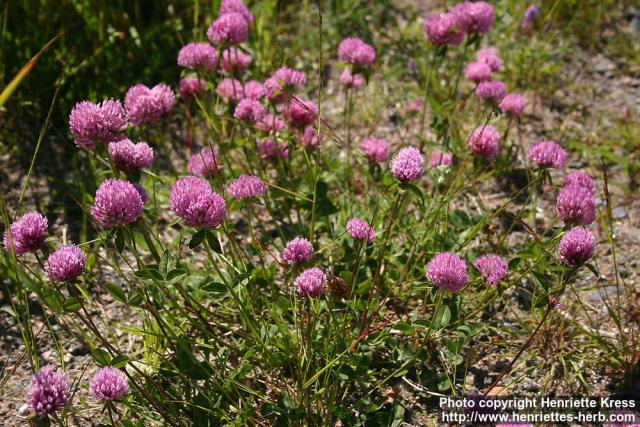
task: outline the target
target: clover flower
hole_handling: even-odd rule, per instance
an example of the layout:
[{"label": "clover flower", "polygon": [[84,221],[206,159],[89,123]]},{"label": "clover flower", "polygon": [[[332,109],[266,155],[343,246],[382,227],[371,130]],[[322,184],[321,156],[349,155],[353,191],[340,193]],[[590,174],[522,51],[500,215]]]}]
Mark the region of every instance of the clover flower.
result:
[{"label": "clover flower", "polygon": [[451,153],[446,153],[439,150],[435,150],[432,154],[429,163],[429,167],[433,169],[442,166],[451,166],[453,158]]},{"label": "clover flower", "polygon": [[243,200],[258,197],[266,192],[266,185],[258,176],[242,175],[231,182],[227,188],[227,191],[232,198]]},{"label": "clover flower", "polygon": [[465,78],[468,80],[477,84],[481,82],[490,80],[492,71],[490,67],[486,63],[477,61],[473,61],[468,63],[465,69]]},{"label": "clover flower", "polygon": [[74,139],[76,146],[89,150],[93,149],[97,144],[104,143],[108,143],[115,140],[121,139],[128,124],[125,110],[119,100],[108,99],[96,104],[86,101],[76,103],[69,116],[69,127]]},{"label": "clover flower", "polygon": [[361,142],[360,147],[361,150],[369,160],[375,162],[379,163],[383,163],[387,161],[389,156],[389,145],[387,141],[383,139],[377,138],[367,138]]},{"label": "clover flower", "polygon": [[246,123],[250,124],[254,124],[262,119],[266,114],[266,109],[258,100],[246,98],[241,100],[237,105],[234,112],[234,117]]},{"label": "clover flower", "polygon": [[247,40],[249,33],[248,24],[245,18],[241,13],[226,13],[218,17],[209,27],[207,31],[207,36],[213,45],[234,45],[239,44]]},{"label": "clover flower", "polygon": [[578,185],[570,185],[561,189],[556,200],[556,214],[568,225],[586,225],[590,224],[595,220],[596,214],[594,197],[589,189]]},{"label": "clover flower", "polygon": [[374,241],[375,236],[375,232],[374,228],[370,225],[363,219],[358,217],[355,217],[350,219],[347,223],[346,228],[347,232],[356,240],[363,241],[370,243]]},{"label": "clover flower", "polygon": [[287,243],[281,254],[282,258],[286,264],[290,265],[302,263],[310,260],[314,253],[313,245],[306,239],[301,237],[297,237]]},{"label": "clover flower", "polygon": [[101,183],[96,193],[93,207],[91,209],[91,214],[99,225],[103,228],[111,228],[115,226],[130,224],[138,219],[143,213],[143,201],[138,191],[130,182],[116,179],[107,179]]},{"label": "clover flower", "polygon": [[574,171],[566,175],[563,179],[563,187],[567,187],[573,185],[580,186],[589,190],[591,194],[595,194],[596,189],[596,185],[594,180],[588,175],[582,172]]},{"label": "clover flower", "polygon": [[542,168],[552,168],[559,169],[564,166],[566,159],[566,151],[559,146],[555,141],[549,140],[541,141],[532,145],[528,151],[528,158]]},{"label": "clover flower", "polygon": [[559,259],[564,263],[571,266],[582,264],[587,261],[593,256],[595,247],[595,238],[589,230],[581,227],[576,227],[566,232],[563,236],[559,244]]},{"label": "clover flower", "polygon": [[192,77],[185,77],[181,79],[179,85],[179,92],[181,97],[185,100],[189,100],[196,97],[200,97],[202,93],[206,90],[207,86],[205,80],[203,79]]},{"label": "clover flower", "polygon": [[359,90],[363,87],[364,83],[364,79],[362,75],[358,73],[353,75],[349,68],[345,68],[342,72],[339,79],[341,85],[347,88],[351,88],[355,90]]},{"label": "clover flower", "polygon": [[157,123],[160,118],[172,110],[176,102],[175,95],[169,86],[162,83],[150,88],[142,84],[138,84],[131,87],[126,94],[124,104],[129,120],[133,125],[152,124]]},{"label": "clover flower", "polygon": [[218,194],[213,192],[208,182],[200,178],[194,177],[184,177],[177,180],[172,187],[169,196],[169,208],[181,218],[187,226],[204,229],[216,227],[222,223],[226,212],[225,200]]},{"label": "clover flower", "polygon": [[476,53],[476,61],[482,62],[486,64],[491,68],[492,72],[500,71],[502,67],[502,61],[498,54],[496,49],[491,47],[479,49]]},{"label": "clover flower", "polygon": [[284,114],[285,119],[292,128],[299,129],[303,129],[306,127],[315,123],[317,119],[317,106],[313,101],[307,100],[294,100],[289,104],[288,104]]},{"label": "clover flower", "polygon": [[7,252],[11,252],[12,246],[15,255],[19,255],[30,252],[34,252],[40,248],[44,243],[47,235],[48,219],[41,214],[35,211],[25,213],[8,227],[4,234],[3,241],[4,246]]},{"label": "clover flower", "polygon": [[218,12],[219,15],[222,15],[230,13],[237,13],[243,16],[249,26],[254,21],[254,17],[249,10],[244,4],[241,0],[222,0]]},{"label": "clover flower", "polygon": [[465,285],[468,279],[467,272],[467,266],[463,259],[450,252],[445,252],[435,255],[428,264],[426,276],[431,283],[438,287],[454,292],[460,291]]},{"label": "clover flower", "polygon": [[454,6],[453,13],[457,15],[462,27],[467,33],[486,33],[490,31],[493,25],[495,18],[495,10],[491,5],[483,1],[471,2],[465,1]]},{"label": "clover flower", "polygon": [[188,163],[188,172],[192,175],[200,177],[207,177],[215,175],[221,168],[215,151],[210,147],[206,147],[199,152],[192,155]]},{"label": "clover flower", "polygon": [[244,87],[242,83],[238,80],[230,78],[223,78],[218,84],[216,88],[216,94],[227,101],[237,102],[244,98]]},{"label": "clover flower", "polygon": [[423,21],[423,27],[426,38],[432,43],[436,45],[459,45],[463,40],[465,35],[464,24],[457,14],[450,12],[437,15],[426,16]]},{"label": "clover flower", "polygon": [[476,269],[478,269],[486,284],[489,285],[496,285],[505,277],[508,271],[508,264],[503,258],[495,254],[491,253],[482,256],[476,259],[473,264]]},{"label": "clover flower", "polygon": [[178,55],[177,62],[179,66],[192,69],[198,69],[204,71],[211,71],[215,70],[218,64],[218,54],[216,49],[208,43],[204,43],[192,42],[182,47]]},{"label": "clover flower", "polygon": [[374,63],[376,56],[375,48],[358,38],[345,38],[339,43],[338,52],[339,58],[346,63],[362,67],[369,67]]},{"label": "clover flower", "polygon": [[492,160],[496,155],[499,150],[500,136],[496,128],[490,125],[485,125],[476,128],[467,141],[467,145],[474,155]]},{"label": "clover flower", "polygon": [[70,403],[71,395],[71,382],[67,374],[60,370],[55,370],[50,366],[45,366],[33,376],[30,387],[27,394],[27,402],[32,412],[43,416],[53,413],[66,406]]},{"label": "clover flower", "polygon": [[319,147],[321,140],[321,136],[313,126],[309,126],[304,129],[304,131],[300,137],[300,144],[304,147],[310,150],[313,150]]},{"label": "clover flower", "polygon": [[101,401],[112,401],[128,394],[130,391],[126,375],[118,369],[110,366],[106,366],[101,368],[95,373],[90,382],[89,391],[92,396]]},{"label": "clover flower", "polygon": [[509,94],[505,95],[499,105],[500,109],[505,113],[513,116],[517,116],[521,115],[524,111],[526,100],[524,96],[514,93]]},{"label": "clover flower", "polygon": [[146,142],[139,142],[135,145],[130,139],[124,139],[119,141],[111,142],[108,147],[108,153],[115,167],[128,173],[149,167],[153,161],[154,157],[154,151]]},{"label": "clover flower", "polygon": [[220,63],[223,70],[229,73],[241,73],[245,71],[248,67],[251,61],[251,56],[245,53],[238,48],[234,47],[233,48],[227,49],[222,52],[220,60]]},{"label": "clover flower", "polygon": [[420,176],[423,170],[424,164],[424,160],[419,150],[414,147],[405,147],[399,151],[397,155],[393,159],[391,163],[391,171],[395,178],[402,182],[409,182],[414,180]]},{"label": "clover flower", "polygon": [[59,282],[70,282],[82,274],[86,260],[86,255],[78,246],[71,244],[63,246],[52,254],[49,257],[45,263],[44,268],[47,275],[51,280]]},{"label": "clover flower", "polygon": [[269,160],[274,161],[278,159],[284,159],[288,157],[289,153],[287,144],[283,141],[272,137],[256,140],[256,150],[259,155],[263,158]]},{"label": "clover flower", "polygon": [[496,80],[494,81],[483,81],[478,84],[475,90],[476,95],[481,98],[487,100],[491,100],[499,104],[506,95],[506,87],[504,83],[500,81]]},{"label": "clover flower", "polygon": [[327,279],[325,274],[320,268],[310,268],[303,271],[294,281],[295,290],[300,297],[317,297],[325,293]]},{"label": "clover flower", "polygon": [[251,99],[258,100],[262,98],[266,95],[266,90],[262,83],[254,80],[250,80],[244,84],[244,97]]}]

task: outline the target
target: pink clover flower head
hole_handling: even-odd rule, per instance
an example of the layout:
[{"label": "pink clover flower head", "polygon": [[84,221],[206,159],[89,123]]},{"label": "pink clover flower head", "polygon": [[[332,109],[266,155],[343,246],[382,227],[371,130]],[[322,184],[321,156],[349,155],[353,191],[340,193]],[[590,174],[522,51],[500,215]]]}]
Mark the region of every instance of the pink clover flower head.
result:
[{"label": "pink clover flower head", "polygon": [[262,83],[254,80],[250,80],[244,84],[244,97],[251,99],[258,100],[262,98],[266,95],[266,90]]},{"label": "pink clover flower head", "polygon": [[346,63],[361,67],[370,67],[375,62],[376,54],[374,47],[364,42],[358,38],[345,38],[339,43],[338,52],[339,58]]},{"label": "pink clover flower head", "polygon": [[150,89],[141,83],[130,87],[126,95],[124,104],[130,123],[134,125],[151,124],[157,123],[162,116],[170,112],[174,107],[176,100],[175,95],[168,85],[161,83]]},{"label": "pink clover flower head", "polygon": [[400,150],[393,159],[391,163],[391,172],[396,179],[402,182],[409,182],[418,178],[422,173],[424,166],[424,160],[422,155],[418,149],[414,147],[405,147]]},{"label": "pink clover flower head", "polygon": [[258,100],[246,98],[241,100],[237,105],[234,112],[234,117],[243,122],[250,124],[254,124],[262,119],[266,114],[266,109]]},{"label": "pink clover flower head", "polygon": [[188,163],[188,172],[192,175],[203,178],[215,175],[221,168],[217,155],[211,147],[206,147],[199,152],[192,155]]},{"label": "pink clover flower head", "polygon": [[581,227],[576,227],[566,232],[563,236],[559,244],[559,259],[567,265],[573,266],[581,264],[589,260],[593,256],[595,247],[595,238],[592,233],[588,229]]},{"label": "pink clover flower head", "polygon": [[123,139],[119,141],[111,142],[108,147],[108,153],[115,167],[128,173],[143,169],[149,167],[152,163],[154,159],[154,151],[146,142],[139,142],[135,144],[130,139]]},{"label": "pink clover flower head", "polygon": [[505,84],[503,82],[496,80],[492,81],[483,81],[478,84],[475,90],[476,95],[481,98],[487,100],[491,100],[499,104],[505,96],[507,92]]},{"label": "pink clover flower head", "polygon": [[71,397],[71,381],[67,374],[59,369],[55,370],[50,366],[45,366],[33,376],[27,395],[27,402],[31,411],[39,415],[44,416],[55,412],[69,405]]},{"label": "pink clover flower head", "polygon": [[224,50],[221,55],[221,66],[223,70],[229,73],[241,73],[245,71],[248,67],[251,61],[251,56],[247,54],[238,48],[235,47]]},{"label": "pink clover flower head", "polygon": [[484,157],[491,160],[495,157],[499,150],[500,136],[496,128],[490,125],[476,127],[467,141],[467,145],[473,154],[479,157]]},{"label": "pink clover flower head", "polygon": [[82,274],[85,266],[86,255],[77,245],[71,244],[62,247],[49,256],[44,266],[45,272],[50,279],[57,282],[68,282],[72,281]]},{"label": "pink clover flower head", "polygon": [[566,175],[563,179],[563,187],[567,187],[573,185],[581,186],[589,190],[591,194],[595,194],[596,190],[596,185],[594,180],[588,175],[582,172],[578,171],[574,171]]},{"label": "pink clover flower head", "polygon": [[528,158],[542,168],[549,168],[560,169],[564,166],[566,159],[566,151],[559,146],[555,141],[549,140],[545,140],[534,144],[528,149]]},{"label": "pink clover flower head", "polygon": [[310,268],[303,271],[294,281],[294,286],[297,293],[301,298],[312,297],[319,297],[325,293],[327,279],[325,274],[320,268]]},{"label": "pink clover flower head", "polygon": [[287,243],[281,254],[283,260],[286,264],[290,265],[302,263],[309,261],[312,257],[314,253],[313,245],[306,239],[301,237],[297,237]]},{"label": "pink clover flower head", "polygon": [[241,200],[255,198],[265,193],[267,189],[266,185],[259,177],[250,175],[243,175],[230,182],[227,191],[231,197]]},{"label": "pink clover flower head", "polygon": [[500,109],[506,114],[514,116],[518,116],[523,114],[526,104],[526,100],[524,96],[514,93],[509,93],[503,97],[499,105]]},{"label": "pink clover flower head", "polygon": [[321,135],[317,132],[316,128],[312,126],[309,126],[304,129],[304,131],[300,137],[300,144],[304,147],[310,150],[315,150],[320,146],[321,140]]},{"label": "pink clover flower head", "polygon": [[435,150],[432,154],[429,163],[429,167],[433,169],[442,166],[446,167],[451,165],[453,158],[451,153],[443,152],[439,150]]},{"label": "pink clover flower head", "polygon": [[230,78],[225,78],[221,80],[216,88],[216,94],[227,101],[237,102],[244,98],[244,87],[242,83],[238,80]]},{"label": "pink clover flower head", "polygon": [[126,375],[118,369],[110,366],[106,366],[99,369],[94,375],[90,381],[89,391],[92,396],[101,401],[112,401],[128,394],[130,390]]},{"label": "pink clover flower head", "polygon": [[267,94],[267,98],[279,102],[283,100],[284,93],[289,93],[296,89],[294,88],[305,86],[307,82],[307,75],[303,72],[286,67],[281,67],[272,74],[272,76],[265,80],[264,84]]},{"label": "pink clover flower head", "polygon": [[436,45],[459,45],[465,37],[464,23],[460,19],[458,15],[451,12],[438,15],[425,16],[423,22],[423,27],[427,40]]},{"label": "pink clover flower head", "polygon": [[464,30],[469,33],[486,33],[490,31],[495,20],[495,10],[491,5],[483,1],[473,2],[465,1],[454,6],[453,11],[458,17]]},{"label": "pink clover flower head", "polygon": [[230,13],[237,13],[242,15],[246,21],[248,25],[252,24],[254,20],[254,17],[244,3],[240,0],[222,0],[218,12],[219,16]]},{"label": "pink clover flower head", "polygon": [[92,216],[101,227],[106,229],[118,226],[130,224],[138,219],[143,213],[143,201],[138,191],[130,182],[116,179],[107,179],[101,183],[96,192],[93,206],[91,209]]},{"label": "pink clover flower head", "polygon": [[284,159],[288,157],[289,153],[287,144],[283,141],[272,137],[261,139],[256,141],[256,149],[258,153],[261,157],[265,159],[274,161],[278,159]]},{"label": "pink clover flower head", "polygon": [[496,285],[508,274],[508,263],[503,258],[496,254],[490,253],[476,259],[473,264],[476,269],[478,269],[486,284],[489,285]]},{"label": "pink clover flower head", "polygon": [[386,140],[378,138],[367,138],[361,142],[360,147],[361,150],[369,160],[375,162],[379,163],[383,163],[387,161],[389,157],[389,150],[390,146]]},{"label": "pink clover flower head", "polygon": [[363,219],[358,217],[355,217],[350,219],[347,223],[346,228],[347,232],[356,240],[361,241],[365,241],[369,243],[373,242],[375,238],[375,231],[373,227]]},{"label": "pink clover flower head", "polygon": [[207,31],[207,36],[213,45],[237,45],[247,40],[249,33],[248,24],[245,18],[241,13],[226,13],[218,17],[209,27]]},{"label": "pink clover flower head", "polygon": [[170,193],[170,198],[169,208],[181,218],[187,226],[203,229],[210,228],[214,228],[221,224],[225,216],[226,210],[225,200],[218,194],[212,191],[209,183],[201,178],[195,177],[184,177],[177,180],[172,187]]},{"label": "pink clover flower head", "polygon": [[178,65],[185,68],[196,69],[204,71],[211,71],[215,70],[218,64],[218,54],[216,49],[208,43],[192,42],[182,47],[178,55],[177,61]]},{"label": "pink clover flower head", "polygon": [[207,86],[205,80],[193,77],[185,77],[181,79],[179,85],[179,91],[181,98],[185,100],[189,100],[196,97],[200,97],[202,93],[206,92]]},{"label": "pink clover flower head", "polygon": [[427,279],[437,287],[454,292],[460,291],[465,285],[468,279],[467,272],[467,266],[464,260],[451,252],[445,252],[435,255],[428,264],[426,275]]},{"label": "pink clover flower head", "polygon": [[481,82],[490,80],[492,71],[490,67],[486,63],[477,61],[473,61],[468,63],[465,69],[465,77],[467,80],[477,84]]},{"label": "pink clover flower head", "polygon": [[6,252],[11,253],[12,246],[15,255],[19,255],[30,252],[34,252],[40,248],[44,243],[47,235],[48,219],[41,214],[35,211],[31,211],[26,213],[12,223],[4,233],[3,242]]},{"label": "pink clover flower head", "polygon": [[271,114],[267,114],[260,121],[255,124],[255,128],[263,132],[269,133],[273,132],[275,133],[279,132],[285,128],[285,122],[280,118]]},{"label": "pink clover flower head", "polygon": [[284,116],[290,126],[296,129],[303,129],[308,126],[313,125],[317,120],[317,106],[313,101],[307,100],[303,100],[293,99],[290,104],[287,104],[285,111]]},{"label": "pink clover flower head", "polygon": [[596,214],[594,197],[589,189],[578,185],[570,185],[562,188],[558,194],[556,201],[556,214],[568,225],[589,225],[595,220]]},{"label": "pink clover flower head", "polygon": [[486,64],[491,68],[492,72],[501,71],[503,63],[501,59],[498,54],[496,49],[491,47],[479,49],[476,53],[476,59],[478,62],[482,62]]},{"label": "pink clover flower head", "polygon": [[124,130],[128,127],[126,112],[119,100],[108,99],[96,104],[86,101],[78,102],[73,108],[69,116],[69,127],[74,139],[76,146],[89,150],[93,149],[97,144],[104,143],[108,143],[115,140],[122,139]]},{"label": "pink clover flower head", "polygon": [[412,101],[407,102],[404,106],[403,109],[404,114],[408,115],[409,114],[415,113],[419,113],[423,110],[424,106],[424,101],[421,97]]},{"label": "pink clover flower head", "polygon": [[348,88],[352,88],[355,90],[360,90],[364,85],[364,79],[362,75],[358,73],[353,74],[349,68],[345,68],[342,72],[340,76],[340,83],[343,87]]}]

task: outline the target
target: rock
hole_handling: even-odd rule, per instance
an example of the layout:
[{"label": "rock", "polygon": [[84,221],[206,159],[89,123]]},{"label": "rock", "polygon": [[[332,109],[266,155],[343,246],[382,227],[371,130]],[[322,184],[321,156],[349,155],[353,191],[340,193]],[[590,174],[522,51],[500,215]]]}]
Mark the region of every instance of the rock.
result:
[{"label": "rock", "polygon": [[612,210],[612,216],[617,219],[621,219],[626,217],[628,215],[627,214],[626,210],[622,207],[617,207]]},{"label": "rock", "polygon": [[30,412],[31,412],[29,407],[26,403],[19,407],[18,411],[18,415],[22,416],[26,416],[30,414]]}]

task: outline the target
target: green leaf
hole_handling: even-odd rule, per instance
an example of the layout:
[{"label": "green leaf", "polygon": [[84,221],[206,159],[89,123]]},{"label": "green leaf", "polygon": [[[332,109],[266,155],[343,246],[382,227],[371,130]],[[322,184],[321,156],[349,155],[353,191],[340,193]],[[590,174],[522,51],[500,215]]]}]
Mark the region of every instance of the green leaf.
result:
[{"label": "green leaf", "polygon": [[209,245],[210,249],[219,254],[222,254],[222,249],[220,245],[219,241],[214,231],[208,231],[206,234],[207,244]]},{"label": "green leaf", "polygon": [[410,191],[417,195],[420,199],[420,204],[424,204],[425,200],[424,199],[424,195],[420,189],[415,185],[407,182],[404,182],[399,184],[400,188],[406,191]]},{"label": "green leaf", "polygon": [[121,368],[125,366],[129,362],[129,358],[124,355],[120,355],[115,357],[111,360],[110,365],[116,368]]},{"label": "green leaf", "polygon": [[394,325],[393,326],[392,331],[397,331],[402,333],[405,335],[414,335],[415,333],[415,329],[412,325],[405,323],[399,323]]},{"label": "green leaf", "polygon": [[75,312],[81,309],[82,307],[82,303],[80,299],[76,297],[69,297],[64,301],[63,306],[63,310],[67,312]]},{"label": "green leaf", "polygon": [[97,348],[92,351],[92,355],[97,364],[101,366],[107,366],[110,364],[111,358],[108,352],[102,349]]},{"label": "green leaf", "polygon": [[193,249],[199,246],[204,240],[206,236],[207,231],[205,230],[200,230],[193,235],[188,245],[190,249]]},{"label": "green leaf", "polygon": [[118,228],[116,232],[115,243],[116,248],[119,252],[123,252],[124,249],[126,236],[123,228]]},{"label": "green leaf", "polygon": [[111,294],[113,298],[119,302],[126,304],[127,300],[125,292],[118,285],[111,283],[106,283],[103,285],[107,291]]}]

